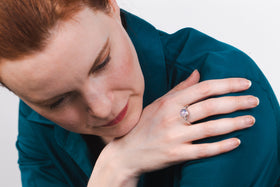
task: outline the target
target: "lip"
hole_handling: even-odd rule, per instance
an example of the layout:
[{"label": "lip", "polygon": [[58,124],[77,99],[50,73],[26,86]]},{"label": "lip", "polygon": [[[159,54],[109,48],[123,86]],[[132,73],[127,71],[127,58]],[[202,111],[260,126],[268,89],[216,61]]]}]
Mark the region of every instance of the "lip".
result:
[{"label": "lip", "polygon": [[122,121],[125,116],[127,112],[128,106],[128,102],[126,105],[122,110],[117,116],[117,117],[102,127],[108,127],[113,126],[117,124],[121,121]]}]

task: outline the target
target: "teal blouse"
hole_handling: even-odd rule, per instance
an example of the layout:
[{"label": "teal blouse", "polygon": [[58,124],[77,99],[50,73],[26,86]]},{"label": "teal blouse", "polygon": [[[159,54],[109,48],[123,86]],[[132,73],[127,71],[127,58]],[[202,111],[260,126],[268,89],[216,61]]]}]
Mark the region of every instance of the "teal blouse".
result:
[{"label": "teal blouse", "polygon": [[[280,146],[280,108],[277,100],[267,80],[257,66],[246,54],[231,46],[216,40],[192,28],[185,28],[171,35],[156,29],[151,25],[143,20],[127,12],[122,10],[122,21],[136,49],[145,79],[144,107],[165,93],[190,75],[193,70],[197,69],[201,75],[201,81],[212,79],[219,79],[229,77],[244,77],[252,81],[252,87],[248,90],[241,93],[233,93],[228,95],[240,95],[251,94],[257,96],[260,100],[260,104],[257,108],[207,118],[206,120],[252,114],[256,119],[256,124],[251,128],[231,133],[226,135],[209,138],[195,142],[196,143],[217,141],[232,137],[238,137],[242,143],[237,149],[228,153],[205,159],[190,161],[161,170],[144,174],[140,179],[138,187],[147,187],[229,187],[268,187],[275,186],[280,176],[280,158],[279,154]],[[18,139],[16,144],[19,154],[18,162],[20,167],[23,187],[79,187],[86,186],[100,149],[97,138],[93,136],[85,138],[81,135],[66,130],[41,116],[21,101],[19,112],[19,130]]]}]

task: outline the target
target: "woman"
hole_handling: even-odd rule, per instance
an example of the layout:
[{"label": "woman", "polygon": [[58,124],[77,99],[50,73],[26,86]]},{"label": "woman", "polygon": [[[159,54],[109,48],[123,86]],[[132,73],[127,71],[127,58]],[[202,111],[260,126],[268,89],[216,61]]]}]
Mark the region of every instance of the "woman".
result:
[{"label": "woman", "polygon": [[[269,85],[254,63],[245,55],[233,47],[219,42],[192,29],[184,29],[171,36],[156,30],[149,24],[125,11],[120,11],[115,1],[61,1],[57,0],[41,2],[40,1],[15,1],[1,2],[1,50],[0,81],[21,98],[19,122],[19,134],[17,145],[23,186],[163,186],[268,186],[275,185],[279,176],[278,144],[277,133],[279,129],[279,105]],[[226,97],[213,97],[222,95]]]}]

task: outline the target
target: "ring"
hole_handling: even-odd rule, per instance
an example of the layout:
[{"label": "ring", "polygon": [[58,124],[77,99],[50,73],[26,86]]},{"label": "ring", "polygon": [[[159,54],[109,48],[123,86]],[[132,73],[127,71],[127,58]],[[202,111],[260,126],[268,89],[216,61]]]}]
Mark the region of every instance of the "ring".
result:
[{"label": "ring", "polygon": [[182,110],[181,108],[180,115],[186,122],[188,122],[188,118],[189,114],[190,114],[188,110],[188,106],[185,106]]}]

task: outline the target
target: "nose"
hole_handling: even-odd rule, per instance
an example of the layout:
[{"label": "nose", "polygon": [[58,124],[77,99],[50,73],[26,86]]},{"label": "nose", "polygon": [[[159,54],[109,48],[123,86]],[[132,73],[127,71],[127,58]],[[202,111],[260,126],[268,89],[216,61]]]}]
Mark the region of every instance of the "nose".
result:
[{"label": "nose", "polygon": [[97,118],[104,119],[109,117],[112,111],[112,94],[109,92],[103,87],[94,87],[92,86],[87,89],[86,90],[84,96],[86,102],[88,114],[92,116]]}]

